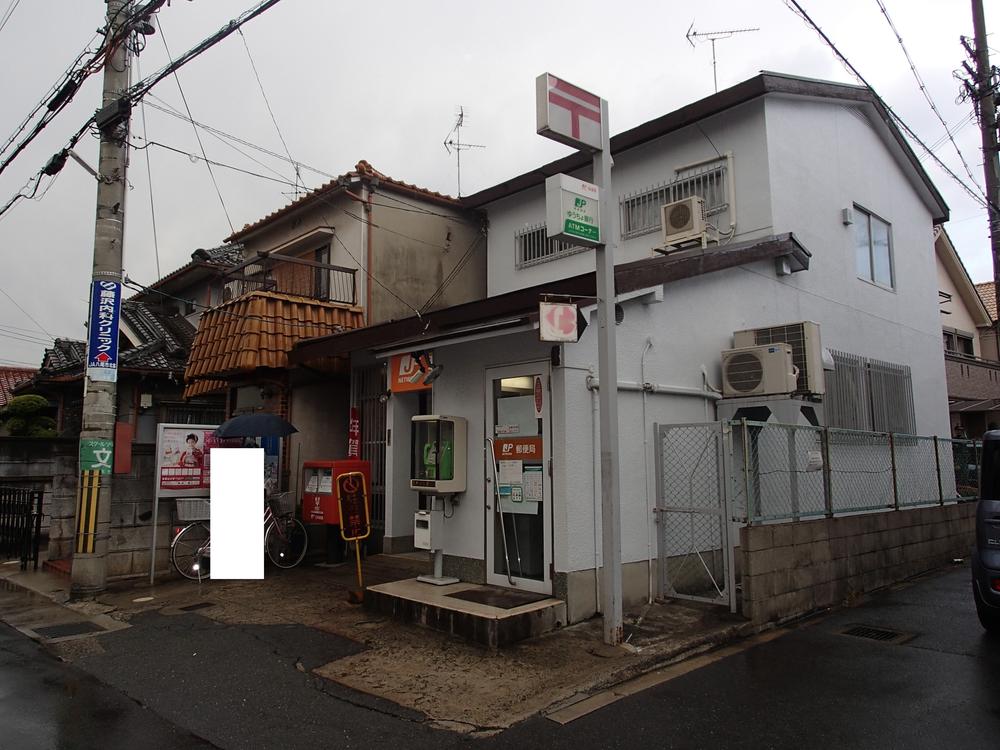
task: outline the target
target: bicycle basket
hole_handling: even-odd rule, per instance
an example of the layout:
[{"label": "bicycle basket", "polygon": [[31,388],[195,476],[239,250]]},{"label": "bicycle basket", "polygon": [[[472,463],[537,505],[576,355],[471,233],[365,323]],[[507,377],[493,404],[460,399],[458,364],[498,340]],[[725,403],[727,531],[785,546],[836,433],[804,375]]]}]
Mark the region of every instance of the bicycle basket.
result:
[{"label": "bicycle basket", "polygon": [[204,520],[210,520],[210,502],[202,498],[176,498],[176,508],[178,520],[186,522]]}]

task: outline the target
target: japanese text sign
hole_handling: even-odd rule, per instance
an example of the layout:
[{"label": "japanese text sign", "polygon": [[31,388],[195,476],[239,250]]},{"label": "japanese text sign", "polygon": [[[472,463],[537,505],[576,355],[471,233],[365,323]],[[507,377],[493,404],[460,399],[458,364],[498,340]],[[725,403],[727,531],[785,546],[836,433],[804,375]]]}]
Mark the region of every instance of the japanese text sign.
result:
[{"label": "japanese text sign", "polygon": [[597,186],[564,174],[557,174],[547,178],[545,182],[547,236],[551,239],[560,240],[571,244],[593,246],[601,243],[600,191]]},{"label": "japanese text sign", "polygon": [[601,98],[547,73],[536,78],[536,130],[538,134],[575,148],[597,151],[602,150],[602,120],[605,104]]},{"label": "japanese text sign", "polygon": [[121,283],[114,281],[95,280],[92,285],[92,290],[88,337],[87,375],[91,380],[113,382],[117,381],[118,351],[118,338],[121,298]]},{"label": "japanese text sign", "polygon": [[426,361],[422,363],[425,367],[421,368],[421,362],[410,354],[399,354],[391,357],[389,367],[389,390],[394,393],[429,390],[433,387],[422,382],[428,369]]},{"label": "japanese text sign", "polygon": [[79,453],[80,471],[97,471],[103,474],[110,474],[112,467],[112,461],[114,450],[113,441],[108,439],[98,439],[84,438],[80,440]]},{"label": "japanese text sign", "polygon": [[358,407],[351,407],[350,411],[348,435],[348,445],[347,458],[360,458],[361,431],[360,414]]},{"label": "japanese text sign", "polygon": [[344,473],[337,476],[336,481],[337,500],[340,514],[340,531],[342,539],[346,541],[355,541],[367,538],[371,532],[365,476],[361,471]]}]

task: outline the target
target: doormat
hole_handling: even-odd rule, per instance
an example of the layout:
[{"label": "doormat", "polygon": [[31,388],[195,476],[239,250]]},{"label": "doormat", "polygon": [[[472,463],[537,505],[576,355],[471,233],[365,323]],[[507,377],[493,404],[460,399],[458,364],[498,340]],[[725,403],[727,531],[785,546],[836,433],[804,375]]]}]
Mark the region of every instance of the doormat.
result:
[{"label": "doormat", "polygon": [[59,638],[103,631],[103,628],[89,621],[81,621],[50,626],[33,628],[32,630],[41,637],[48,639]]},{"label": "doormat", "polygon": [[496,588],[474,588],[448,594],[446,596],[503,609],[510,609],[551,598],[547,595]]}]

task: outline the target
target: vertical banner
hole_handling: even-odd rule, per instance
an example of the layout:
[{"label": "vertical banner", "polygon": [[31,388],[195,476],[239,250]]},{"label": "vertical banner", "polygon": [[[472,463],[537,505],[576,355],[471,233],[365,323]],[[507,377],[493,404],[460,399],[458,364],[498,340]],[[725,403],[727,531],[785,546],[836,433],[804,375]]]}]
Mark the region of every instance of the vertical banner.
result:
[{"label": "vertical banner", "polygon": [[213,452],[213,480],[211,484],[211,579],[216,580],[264,579],[264,542],[263,525],[264,503],[264,450],[257,448],[216,448]]},{"label": "vertical banner", "polygon": [[360,415],[358,407],[351,407],[350,412],[348,436],[348,445],[347,458],[360,458],[361,427],[360,422]]},{"label": "vertical banner", "polygon": [[92,284],[87,356],[87,378],[96,381],[117,382],[119,324],[121,301],[121,284],[116,281],[95,280]]}]

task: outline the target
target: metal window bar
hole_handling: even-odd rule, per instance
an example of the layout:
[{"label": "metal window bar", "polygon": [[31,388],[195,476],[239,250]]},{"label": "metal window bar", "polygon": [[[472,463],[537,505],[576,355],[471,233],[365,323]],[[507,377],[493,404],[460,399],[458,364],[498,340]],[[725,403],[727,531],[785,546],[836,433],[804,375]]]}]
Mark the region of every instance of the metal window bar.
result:
[{"label": "metal window bar", "polygon": [[913,400],[911,370],[907,366],[835,350],[831,350],[835,366],[834,372],[827,374],[826,415],[828,423],[834,427],[855,430],[909,434],[915,433],[915,416]]},{"label": "metal window bar", "polygon": [[666,204],[692,196],[699,196],[704,199],[707,216],[719,215],[729,208],[727,182],[729,175],[725,160],[689,170],[671,180],[656,184],[651,187],[623,195],[619,199],[621,239],[625,240],[660,231],[661,227],[661,207]]},{"label": "metal window bar", "polygon": [[518,269],[534,265],[581,252],[588,248],[547,238],[547,225],[543,223],[528,226],[515,232],[516,260],[516,265]]},{"label": "metal window bar", "polygon": [[362,436],[360,450],[361,458],[370,462],[371,478],[370,496],[372,533],[365,545],[370,553],[382,552],[386,523],[386,511],[385,506],[386,488],[385,483],[387,408],[383,397],[386,393],[386,369],[383,364],[369,367],[355,369],[352,373],[351,384],[351,404],[359,410]]}]

